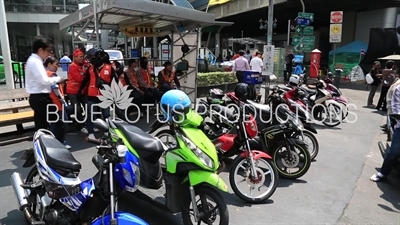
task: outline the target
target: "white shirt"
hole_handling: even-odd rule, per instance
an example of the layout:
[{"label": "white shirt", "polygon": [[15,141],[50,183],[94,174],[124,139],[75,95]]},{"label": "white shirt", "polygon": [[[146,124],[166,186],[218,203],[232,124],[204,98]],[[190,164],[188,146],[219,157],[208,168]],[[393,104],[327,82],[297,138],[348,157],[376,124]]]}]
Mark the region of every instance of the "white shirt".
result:
[{"label": "white shirt", "polygon": [[262,59],[258,57],[254,57],[254,59],[253,57],[250,63],[250,66],[252,71],[260,71],[261,73],[262,69],[263,63]]},{"label": "white shirt", "polygon": [[30,57],[28,59],[26,64],[25,77],[25,86],[26,92],[30,94],[49,93],[51,92],[51,86],[61,81],[61,77],[48,77],[47,73],[43,64],[43,60],[36,54],[32,53]]}]

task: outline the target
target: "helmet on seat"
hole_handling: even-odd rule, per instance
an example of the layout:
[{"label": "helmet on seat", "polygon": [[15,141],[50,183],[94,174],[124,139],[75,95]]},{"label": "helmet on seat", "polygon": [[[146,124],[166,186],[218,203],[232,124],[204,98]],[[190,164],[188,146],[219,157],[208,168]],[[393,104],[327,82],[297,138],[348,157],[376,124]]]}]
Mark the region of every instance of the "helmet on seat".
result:
[{"label": "helmet on seat", "polygon": [[294,74],[290,76],[289,80],[289,84],[292,85],[296,86],[300,84],[300,77],[301,76],[297,75]]},{"label": "helmet on seat", "polygon": [[243,83],[238,83],[235,88],[234,93],[235,91],[235,95],[239,100],[243,101],[246,101],[250,92],[250,88],[247,84]]},{"label": "helmet on seat", "polygon": [[194,113],[191,108],[191,104],[192,104],[190,99],[186,93],[180,90],[169,90],[163,95],[160,101],[160,105],[162,114],[167,121],[175,123],[182,124],[188,119],[188,115],[192,113]]},{"label": "helmet on seat", "polygon": [[221,89],[215,88],[209,90],[209,96],[207,98],[208,103],[212,104],[215,103],[219,104],[224,102],[223,99],[224,95],[225,96],[224,92]]}]

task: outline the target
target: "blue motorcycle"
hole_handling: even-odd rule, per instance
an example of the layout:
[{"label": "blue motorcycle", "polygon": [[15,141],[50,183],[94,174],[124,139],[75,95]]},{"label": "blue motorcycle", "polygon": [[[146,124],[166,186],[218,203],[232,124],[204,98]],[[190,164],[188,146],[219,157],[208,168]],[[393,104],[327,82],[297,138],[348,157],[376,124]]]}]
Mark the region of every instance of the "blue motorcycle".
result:
[{"label": "blue motorcycle", "polygon": [[[145,221],[131,214],[124,212],[116,212],[116,199],[121,191],[134,192],[139,187],[140,175],[138,159],[128,151],[127,147],[123,145],[111,145],[103,144],[97,147],[98,153],[91,159],[98,171],[94,177],[81,182],[78,176],[82,166],[73,156],[54,136],[50,131],[41,129],[36,132],[33,139],[33,149],[26,150],[21,158],[25,161],[24,168],[33,166],[24,183],[20,173],[14,172],[11,176],[11,183],[19,204],[19,210],[23,212],[29,224],[62,225],[149,225]],[[35,176],[39,179],[34,180]]]}]

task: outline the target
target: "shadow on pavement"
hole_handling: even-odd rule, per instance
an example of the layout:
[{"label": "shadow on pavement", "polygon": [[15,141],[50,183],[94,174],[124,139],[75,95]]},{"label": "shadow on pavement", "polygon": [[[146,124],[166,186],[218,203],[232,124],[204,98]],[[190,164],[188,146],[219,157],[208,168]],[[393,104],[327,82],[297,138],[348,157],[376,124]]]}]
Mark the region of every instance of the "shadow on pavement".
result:
[{"label": "shadow on pavement", "polygon": [[400,172],[398,171],[392,171],[385,181],[377,183],[378,188],[383,192],[381,196],[380,197],[386,201],[388,202],[384,205],[383,204],[379,204],[377,205],[385,210],[393,212],[400,213],[400,191],[399,193],[400,185]]},{"label": "shadow on pavement", "polygon": [[18,170],[14,169],[6,169],[1,171],[1,178],[3,179],[0,179],[0,188],[2,187],[6,187],[11,185],[10,182],[10,177],[12,173],[17,171],[21,174],[24,179],[32,168],[23,168],[22,165],[23,165],[25,161],[24,160],[20,160],[20,158],[25,150],[26,149],[15,152],[12,155],[8,156],[4,155],[4,153],[2,153],[1,157],[9,157],[13,160],[9,161],[18,168]]},{"label": "shadow on pavement", "polygon": [[278,185],[279,188],[288,187],[294,184],[306,184],[307,182],[307,181],[299,179],[286,179],[280,178]]},{"label": "shadow on pavement", "polygon": [[332,130],[341,130],[341,128],[339,127],[337,127],[341,125],[339,123],[339,125],[335,127],[328,127],[324,125],[318,124],[313,124],[313,125],[316,129],[327,130],[325,129]]}]

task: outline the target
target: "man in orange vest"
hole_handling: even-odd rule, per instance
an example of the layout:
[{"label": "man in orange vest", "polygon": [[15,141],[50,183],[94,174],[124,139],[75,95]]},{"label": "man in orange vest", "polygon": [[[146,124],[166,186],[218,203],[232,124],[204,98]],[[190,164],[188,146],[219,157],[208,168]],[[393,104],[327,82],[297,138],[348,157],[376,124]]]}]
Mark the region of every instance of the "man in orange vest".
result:
[{"label": "man in orange vest", "polygon": [[68,80],[66,89],[66,93],[73,107],[73,111],[75,115],[79,130],[84,133],[87,133],[87,129],[85,127],[85,119],[84,121],[82,106],[86,109],[86,95],[78,94],[79,89],[82,82],[84,78],[86,72],[86,68],[84,66],[84,53],[80,49],[76,49],[73,54],[73,61],[69,67],[68,74]]},{"label": "man in orange vest", "polygon": [[144,93],[144,99],[146,99],[146,102],[152,103],[155,99],[159,101],[161,97],[161,94],[159,90],[154,87],[154,82],[151,75],[148,71],[147,69],[148,63],[148,61],[146,57],[141,57],[139,63],[140,67],[138,71],[136,71],[136,76],[137,74],[138,81],[140,88]]},{"label": "man in orange vest", "polygon": [[175,83],[177,88],[180,89],[180,83],[178,78],[173,71],[172,63],[168,61],[163,64],[164,67],[166,67],[158,73],[158,87],[160,91],[165,93],[166,92],[174,88],[174,83]]},{"label": "man in orange vest", "polygon": [[87,140],[97,141],[94,135],[94,128],[93,121],[97,118],[92,114],[95,112],[100,112],[104,118],[108,118],[110,115],[110,108],[99,108],[96,104],[100,103],[98,96],[102,95],[99,89],[104,89],[103,85],[111,85],[112,79],[117,79],[115,70],[114,70],[109,62],[108,54],[101,49],[97,48],[93,48],[88,51],[87,55],[92,56],[89,63],[91,64],[86,73],[79,90],[78,93],[81,93],[88,86],[88,91],[86,115],[86,123],[88,134]]}]

